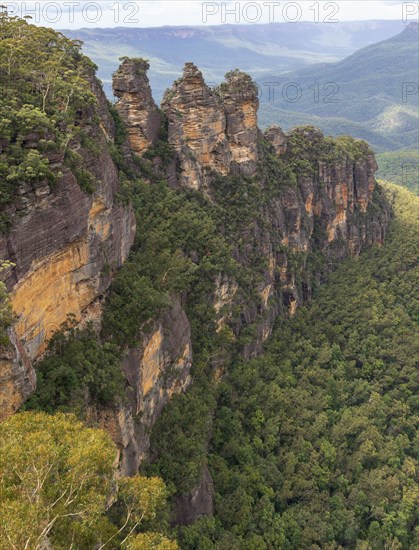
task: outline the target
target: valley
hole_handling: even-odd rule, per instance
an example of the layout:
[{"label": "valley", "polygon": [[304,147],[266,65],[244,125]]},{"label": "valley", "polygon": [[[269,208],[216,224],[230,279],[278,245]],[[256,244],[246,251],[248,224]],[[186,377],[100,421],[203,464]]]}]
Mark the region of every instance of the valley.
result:
[{"label": "valley", "polygon": [[[0,360],[0,550],[69,550],[305,549],[404,550],[419,547],[418,432],[418,213],[414,93],[404,107],[397,106],[398,76],[387,87],[370,76],[368,62],[383,76],[382,60],[402,78],[412,78],[414,25],[396,30],[394,21],[342,25],[342,45],[330,54],[330,33],[324,26],[298,26],[284,38],[276,28],[259,25],[247,42],[240,27],[138,29],[131,33],[114,29],[85,30],[86,45],[52,30],[0,12]],[[275,56],[285,72],[298,64],[301,86],[308,90],[311,79],[349,78],[337,118],[300,101],[299,111],[275,110],[261,98],[251,65],[264,71]],[[111,102],[97,76],[95,61],[86,56],[89,47],[111,56],[97,74],[114,64]],[[227,51],[241,50],[250,73],[233,67]],[[155,74],[173,75],[165,93],[154,93]],[[133,52],[139,37],[153,45],[156,58]],[[170,53],[171,71],[160,73],[168,43],[184,46]],[[188,59],[191,43],[202,57],[204,70]],[[99,41],[109,34],[121,45],[108,52]],[[295,50],[301,33],[310,34],[305,50]],[[370,138],[381,159],[380,170],[372,146],[360,137]],[[378,84],[382,91],[379,101],[370,97]],[[284,53],[283,39],[295,45]],[[206,69],[211,61],[215,83]]]}]

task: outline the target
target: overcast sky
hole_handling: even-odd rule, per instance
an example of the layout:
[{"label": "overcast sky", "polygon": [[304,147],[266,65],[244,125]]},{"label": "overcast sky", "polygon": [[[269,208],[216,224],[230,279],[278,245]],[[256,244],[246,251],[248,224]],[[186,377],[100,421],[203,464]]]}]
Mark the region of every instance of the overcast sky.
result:
[{"label": "overcast sky", "polygon": [[317,22],[331,22],[376,19],[388,19],[401,20],[404,15],[406,21],[418,20],[418,0],[405,1],[381,0],[300,0],[296,2],[286,0],[230,1],[166,0],[100,0],[96,1],[84,0],[65,0],[57,1],[41,0],[43,1],[3,2],[8,8],[9,12],[20,16],[31,15],[33,23],[59,28],[108,27],[122,26],[131,27],[148,27],[168,25],[216,25],[226,23],[233,24],[306,21]]}]

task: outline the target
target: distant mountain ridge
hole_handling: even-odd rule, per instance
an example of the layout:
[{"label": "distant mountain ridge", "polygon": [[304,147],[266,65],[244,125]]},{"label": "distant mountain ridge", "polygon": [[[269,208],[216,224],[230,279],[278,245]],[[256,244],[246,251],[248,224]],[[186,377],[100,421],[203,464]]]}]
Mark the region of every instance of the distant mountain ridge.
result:
[{"label": "distant mountain ridge", "polygon": [[286,101],[281,94],[278,100],[270,101],[268,97],[261,95],[261,126],[280,122],[283,127],[288,128],[303,123],[311,123],[334,135],[347,133],[368,141],[379,151],[417,146],[419,139],[419,93],[417,87],[419,79],[419,67],[418,60],[419,44],[418,23],[411,23],[399,34],[386,40],[365,47],[339,62],[327,64],[318,64],[288,73],[279,78],[271,74],[258,81],[260,82],[275,81],[285,83],[295,82],[301,97],[296,102],[292,101],[297,92],[290,87],[291,101]]},{"label": "distant mountain ridge", "polygon": [[279,74],[318,62],[330,63],[344,58],[360,48],[390,37],[404,29],[401,21],[369,21],[330,23],[311,23],[307,22],[242,25],[195,26],[144,28],[115,28],[67,30],[62,31],[66,36],[84,41],[84,51],[99,67],[98,75],[103,82],[107,95],[111,94],[111,76],[119,64],[119,57],[124,55],[149,59],[151,67],[149,74],[154,96],[159,101],[163,93],[181,73],[185,60],[190,60],[199,65],[207,81],[217,83],[223,80],[224,74],[234,66],[249,73],[255,79],[271,73]]}]

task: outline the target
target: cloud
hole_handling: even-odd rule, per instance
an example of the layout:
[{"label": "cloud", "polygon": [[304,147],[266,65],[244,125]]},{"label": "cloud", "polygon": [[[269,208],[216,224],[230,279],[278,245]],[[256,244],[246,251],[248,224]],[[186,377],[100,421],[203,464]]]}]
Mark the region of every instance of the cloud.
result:
[{"label": "cloud", "polygon": [[9,12],[22,17],[26,15],[31,16],[33,23],[58,28],[107,27],[123,26],[130,27],[148,27],[170,25],[205,25],[286,22],[292,23],[297,21],[328,22],[375,19],[402,19],[402,5],[410,2],[387,0],[319,0],[315,2],[308,0],[293,1],[289,0],[224,1],[190,0],[101,0],[94,1],[86,0],[41,0],[43,1],[5,2]]}]

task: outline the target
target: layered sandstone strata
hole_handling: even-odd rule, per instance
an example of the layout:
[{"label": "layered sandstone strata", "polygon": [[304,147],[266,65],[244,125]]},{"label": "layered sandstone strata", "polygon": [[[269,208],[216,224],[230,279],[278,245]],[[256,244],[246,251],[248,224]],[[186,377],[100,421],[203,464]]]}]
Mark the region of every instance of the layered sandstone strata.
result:
[{"label": "layered sandstone strata", "polygon": [[147,73],[149,66],[148,62],[142,59],[131,59],[125,58],[113,78],[113,93],[118,99],[116,106],[118,111],[125,123],[129,136],[129,140],[132,151],[140,156],[152,145],[157,141],[159,134],[161,123],[160,114],[152,96]]},{"label": "layered sandstone strata", "polygon": [[[44,351],[50,338],[71,315],[77,323],[87,319],[99,322],[101,313],[99,301],[111,282],[110,274],[122,265],[128,254],[134,239],[136,222],[132,208],[118,203],[116,196],[119,188],[118,171],[108,151],[107,142],[113,140],[114,124],[107,108],[106,99],[96,80],[92,78],[92,90],[97,96],[96,112],[100,115],[100,124],[91,123],[94,113],[87,112],[82,115],[86,130],[99,144],[101,150],[97,155],[80,145],[78,152],[95,182],[95,191],[91,194],[85,193],[80,187],[73,171],[65,165],[63,157],[58,154],[49,161],[61,175],[54,189],[45,182],[21,185],[12,204],[8,207],[7,214],[10,220],[10,231],[0,236],[0,259],[12,261],[15,266],[2,274],[9,291],[16,320],[11,332],[11,341],[15,350],[4,350],[0,395],[3,417],[15,411],[35,388],[35,377],[32,364]],[[28,146],[35,147],[36,143],[31,142]]]},{"label": "layered sandstone strata", "polygon": [[233,171],[250,175],[255,173],[258,156],[257,137],[258,133],[257,122],[258,99],[256,86],[247,75],[237,70],[228,74],[224,83],[217,90],[212,90],[207,86],[199,69],[192,63],[186,63],[182,76],[164,96],[162,108],[168,119],[168,140],[177,153],[180,170],[180,185],[196,189],[204,189],[208,187],[212,174],[227,175]]}]

